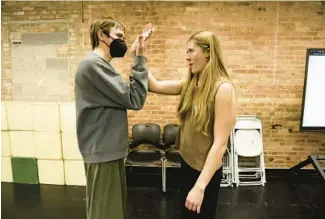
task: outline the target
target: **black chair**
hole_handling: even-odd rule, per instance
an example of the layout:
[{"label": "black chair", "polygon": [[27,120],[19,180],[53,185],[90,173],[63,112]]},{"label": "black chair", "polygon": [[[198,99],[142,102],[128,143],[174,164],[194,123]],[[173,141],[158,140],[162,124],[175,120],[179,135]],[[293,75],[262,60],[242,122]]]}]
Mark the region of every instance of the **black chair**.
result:
[{"label": "black chair", "polygon": [[163,192],[166,192],[166,186],[167,176],[166,172],[167,166],[167,161],[169,167],[178,167],[178,169],[181,165],[181,159],[180,157],[178,145],[176,145],[176,139],[178,134],[179,128],[180,127],[176,124],[169,124],[163,127],[163,146],[165,154],[163,165],[162,179],[163,183]]},{"label": "black chair", "polygon": [[[149,167],[157,167],[158,164],[161,168],[163,174],[163,154],[162,147],[160,139],[160,134],[161,130],[159,124],[146,123],[148,124],[137,124],[132,127],[132,140],[129,145],[128,155],[124,162],[126,166]],[[146,148],[142,148],[139,146],[146,146]]]}]

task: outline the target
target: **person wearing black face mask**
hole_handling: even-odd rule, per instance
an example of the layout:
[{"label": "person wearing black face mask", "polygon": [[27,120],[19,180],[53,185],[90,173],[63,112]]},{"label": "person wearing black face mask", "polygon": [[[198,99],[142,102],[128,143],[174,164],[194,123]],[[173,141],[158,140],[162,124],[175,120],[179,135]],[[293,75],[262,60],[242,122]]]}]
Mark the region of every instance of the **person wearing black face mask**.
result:
[{"label": "person wearing black face mask", "polygon": [[127,46],[124,40],[124,25],[112,18],[109,19],[97,20],[92,23],[90,29],[90,38],[93,52],[83,59],[78,66],[75,77],[76,130],[79,150],[83,158],[86,177],[86,207],[87,219],[105,219],[109,218],[120,219],[126,219],[126,184],[124,166],[124,159],[127,155],[128,137],[128,131],[127,110],[138,110],[142,108],[145,102],[148,90],[148,72],[145,66],[146,59],[142,54],[148,42],[148,28],[138,37],[135,51],[134,63],[131,70],[130,82],[126,82],[110,63],[113,58],[121,58],[126,54]]}]

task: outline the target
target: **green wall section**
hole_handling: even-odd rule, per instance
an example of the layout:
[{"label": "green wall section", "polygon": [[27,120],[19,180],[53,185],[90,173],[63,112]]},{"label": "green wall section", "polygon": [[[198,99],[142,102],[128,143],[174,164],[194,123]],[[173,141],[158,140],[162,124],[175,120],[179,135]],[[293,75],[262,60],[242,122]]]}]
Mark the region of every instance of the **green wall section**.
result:
[{"label": "green wall section", "polygon": [[13,157],[11,159],[12,166],[13,180],[14,183],[33,184],[39,184],[38,169],[37,164],[37,160],[38,159],[34,158]]}]

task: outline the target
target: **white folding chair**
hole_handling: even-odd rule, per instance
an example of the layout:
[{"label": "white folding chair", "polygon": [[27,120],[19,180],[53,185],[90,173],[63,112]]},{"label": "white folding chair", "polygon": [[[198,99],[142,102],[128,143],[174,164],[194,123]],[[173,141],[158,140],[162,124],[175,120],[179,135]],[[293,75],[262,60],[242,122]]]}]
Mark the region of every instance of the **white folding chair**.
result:
[{"label": "white folding chair", "polygon": [[[261,120],[257,117],[253,116],[238,116],[237,119],[236,125],[233,131],[234,145],[234,168],[235,184],[238,186],[260,185],[264,186],[266,182],[264,160],[263,144],[262,131],[262,124]],[[247,167],[248,166],[242,166],[239,162],[239,157],[247,157],[256,159],[256,165]]]},{"label": "white folding chair", "polygon": [[233,172],[234,174],[233,167],[233,147],[232,136],[230,136],[227,149],[223,157],[223,176],[220,187],[233,187],[234,179]]}]

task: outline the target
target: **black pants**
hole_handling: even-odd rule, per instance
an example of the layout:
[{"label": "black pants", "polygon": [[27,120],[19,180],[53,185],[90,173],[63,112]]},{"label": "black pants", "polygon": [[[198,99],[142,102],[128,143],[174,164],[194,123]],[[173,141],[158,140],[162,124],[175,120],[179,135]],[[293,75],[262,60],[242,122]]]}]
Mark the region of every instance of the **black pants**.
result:
[{"label": "black pants", "polygon": [[195,184],[201,172],[198,171],[192,168],[182,159],[181,164],[181,204],[181,219],[215,219],[215,215],[217,206],[218,194],[222,177],[222,167],[218,170],[216,172],[210,181],[206,188],[200,212],[200,215],[196,212],[188,210],[185,206],[186,199],[188,194]]}]

